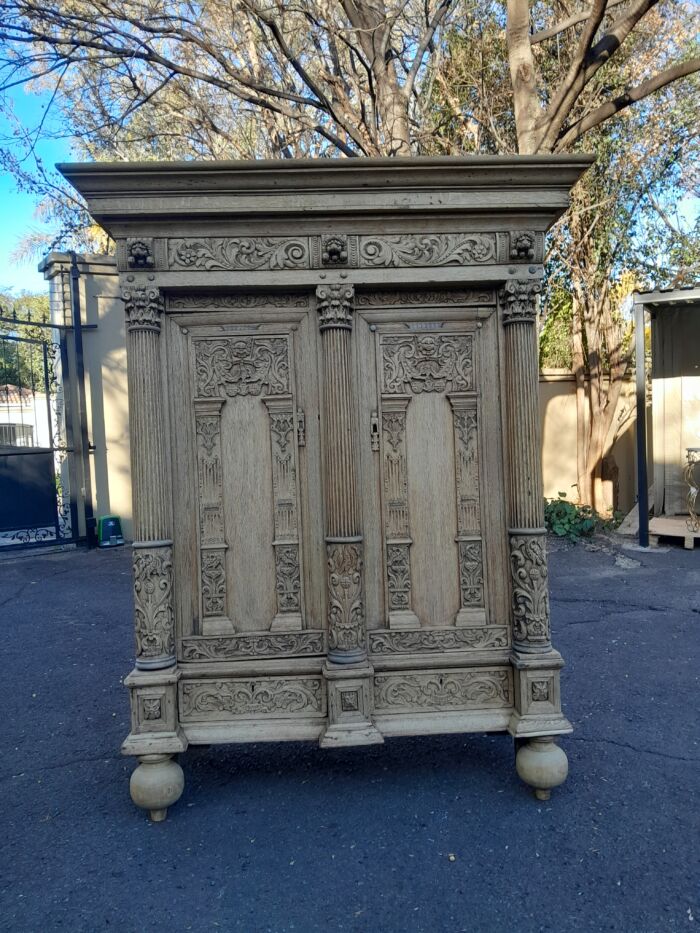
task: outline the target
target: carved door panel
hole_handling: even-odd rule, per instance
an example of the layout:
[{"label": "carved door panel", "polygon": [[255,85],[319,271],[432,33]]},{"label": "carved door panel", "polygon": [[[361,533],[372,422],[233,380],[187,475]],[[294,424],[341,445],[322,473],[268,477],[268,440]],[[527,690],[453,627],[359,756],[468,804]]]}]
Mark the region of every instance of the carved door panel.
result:
[{"label": "carved door panel", "polygon": [[[260,323],[260,312],[255,323],[223,323],[194,325],[184,328],[186,346],[182,350],[189,376],[183,400],[191,432],[190,468],[175,478],[175,489],[191,497],[190,547],[189,560],[196,562],[198,587],[189,595],[193,618],[191,626],[183,625],[183,633],[207,636],[244,636],[248,633],[290,633],[320,626],[309,618],[318,618],[319,611],[314,602],[314,570],[306,555],[316,547],[322,554],[322,541],[307,521],[309,480],[307,462],[318,457],[318,433],[314,424],[307,448],[306,411],[315,407],[315,382],[313,333],[304,314],[296,320]],[[303,386],[298,378],[299,370],[306,372]]]},{"label": "carved door panel", "polygon": [[[503,533],[502,516],[493,514],[488,502],[490,488],[498,496],[501,473],[486,453],[486,423],[498,424],[499,405],[496,391],[484,396],[481,371],[485,348],[492,363],[495,356],[495,330],[472,315],[470,320],[443,313],[447,320],[434,320],[440,312],[427,312],[421,321],[413,310],[401,324],[397,310],[389,321],[387,311],[369,318],[359,349],[359,373],[362,389],[364,498],[381,517],[380,523],[366,516],[368,562],[368,625],[402,631],[423,628],[481,628],[490,625],[494,615],[489,596],[487,561],[492,540],[496,568],[503,562],[496,542]],[[487,464],[491,465],[491,485]]]}]

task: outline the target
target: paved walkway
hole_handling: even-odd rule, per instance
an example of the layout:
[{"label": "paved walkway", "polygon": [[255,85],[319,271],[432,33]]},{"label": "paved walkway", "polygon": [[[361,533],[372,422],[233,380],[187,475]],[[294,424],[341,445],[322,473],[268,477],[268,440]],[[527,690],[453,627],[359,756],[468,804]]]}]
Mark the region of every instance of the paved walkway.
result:
[{"label": "paved walkway", "polygon": [[131,667],[130,572],[128,551],[56,554],[0,562],[0,615],[3,637],[0,875],[0,929],[14,931],[272,931],[361,931],[441,933],[445,931],[633,931],[637,933],[695,929],[700,920],[699,821],[700,752],[698,714],[700,550],[647,553],[555,548],[551,561],[555,643],[569,662],[563,674],[563,701],[577,732],[563,743],[570,758],[570,779],[546,804],[538,803],[515,775],[510,741],[504,736],[457,736],[391,740],[381,747],[327,752],[308,744],[267,745],[191,750],[183,757],[187,790],[165,824],[151,825],[129,801],[127,783],[132,764],[117,753],[128,727],[126,691],[119,682]]}]

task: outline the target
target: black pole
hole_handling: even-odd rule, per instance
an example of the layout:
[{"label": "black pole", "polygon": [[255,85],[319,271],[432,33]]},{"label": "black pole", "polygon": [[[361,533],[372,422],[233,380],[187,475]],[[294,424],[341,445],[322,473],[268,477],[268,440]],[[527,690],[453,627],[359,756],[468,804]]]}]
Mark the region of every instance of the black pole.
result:
[{"label": "black pole", "polygon": [[649,513],[647,463],[646,414],[646,390],[644,312],[644,305],[640,303],[635,303],[635,351],[636,373],[636,437],[637,459],[637,497],[639,517],[639,545],[645,548],[649,546]]},{"label": "black pole", "polygon": [[82,462],[83,468],[84,508],[87,544],[89,548],[96,544],[95,535],[95,523],[93,505],[87,417],[81,312],[80,303],[79,280],[80,276],[76,254],[71,251],[71,304],[76,356],[76,370]]}]

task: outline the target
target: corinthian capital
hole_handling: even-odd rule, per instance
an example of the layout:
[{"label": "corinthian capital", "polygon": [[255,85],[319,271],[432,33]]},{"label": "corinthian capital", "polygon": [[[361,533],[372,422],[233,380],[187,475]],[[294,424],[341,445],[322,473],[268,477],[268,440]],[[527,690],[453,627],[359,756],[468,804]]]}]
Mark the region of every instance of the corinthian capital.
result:
[{"label": "corinthian capital", "polygon": [[163,298],[158,288],[153,284],[143,285],[130,283],[122,288],[122,297],[125,304],[126,323],[128,331],[145,330],[160,332],[160,318],[164,308]]},{"label": "corinthian capital", "polygon": [[352,318],[354,303],[354,286],[346,284],[329,284],[316,287],[316,291],[320,330],[331,328],[352,329]]},{"label": "corinthian capital", "polygon": [[534,279],[511,279],[506,281],[504,286],[499,293],[499,297],[503,310],[503,324],[509,324],[520,322],[534,322],[536,315],[536,296],[542,292],[541,281]]}]

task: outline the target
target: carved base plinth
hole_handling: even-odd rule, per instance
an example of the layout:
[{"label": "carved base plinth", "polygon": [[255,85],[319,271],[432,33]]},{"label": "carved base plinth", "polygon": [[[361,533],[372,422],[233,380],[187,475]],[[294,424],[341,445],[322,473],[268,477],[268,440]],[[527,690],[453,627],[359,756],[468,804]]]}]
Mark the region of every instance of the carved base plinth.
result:
[{"label": "carved base plinth", "polygon": [[461,608],[457,614],[455,620],[455,627],[483,626],[487,624],[485,609],[481,608],[470,609],[466,608]]},{"label": "carved base plinth", "polygon": [[124,755],[173,754],[186,751],[187,741],[179,726],[177,700],[177,686],[181,673],[176,667],[160,671],[143,671],[136,668],[126,677],[124,683],[130,691],[131,715],[131,730],[121,747]]},{"label": "carved base plinth", "polygon": [[398,611],[389,613],[388,625],[389,629],[398,631],[415,630],[420,628],[420,621],[414,612],[410,610]]},{"label": "carved base plinth", "polygon": [[377,730],[371,718],[371,691],[373,668],[365,663],[353,666],[326,664],[323,671],[328,691],[328,715],[329,723],[319,742],[321,748],[379,744],[384,742],[382,734]]},{"label": "carved base plinth", "polygon": [[302,617],[300,613],[278,613],[272,621],[270,631],[275,632],[300,632],[303,628]]},{"label": "carved base plinth", "polygon": [[562,713],[560,694],[560,672],[564,662],[558,652],[552,649],[548,652],[537,655],[514,653],[511,658],[514,677],[514,702],[515,708],[509,723],[508,730],[515,738],[568,734],[573,731],[571,724]]}]

